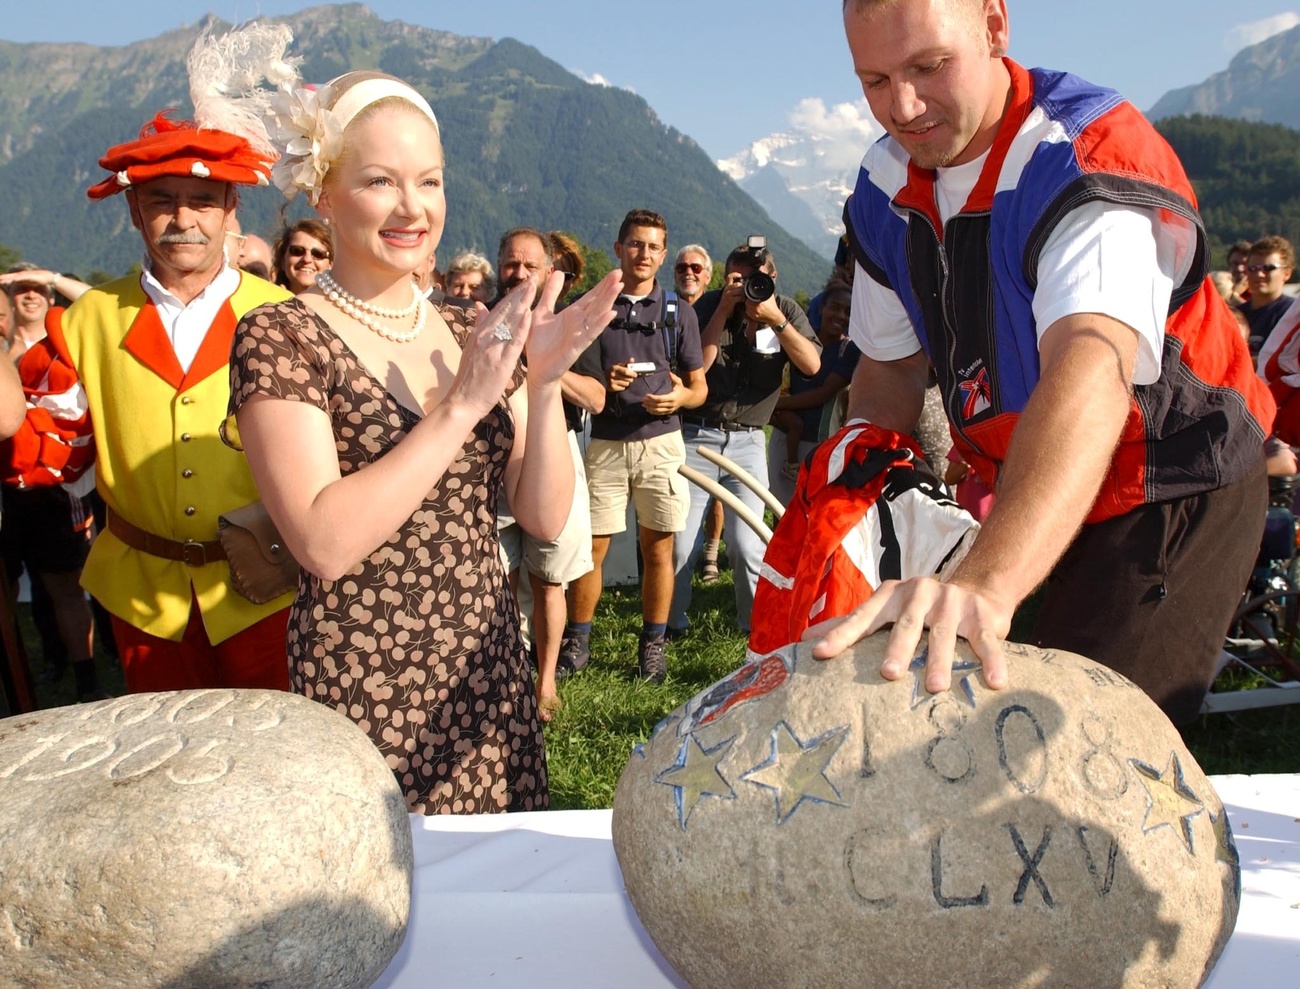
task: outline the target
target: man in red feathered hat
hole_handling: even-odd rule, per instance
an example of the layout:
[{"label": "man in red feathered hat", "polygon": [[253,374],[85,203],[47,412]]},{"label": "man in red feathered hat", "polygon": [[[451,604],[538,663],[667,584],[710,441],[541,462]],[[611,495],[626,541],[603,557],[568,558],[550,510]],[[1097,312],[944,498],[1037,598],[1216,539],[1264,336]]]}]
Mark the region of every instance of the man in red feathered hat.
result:
[{"label": "man in red feathered hat", "polygon": [[237,320],[253,307],[288,297],[286,291],[228,265],[224,249],[227,223],[237,206],[237,185],[267,185],[274,156],[234,132],[173,121],[160,113],[134,141],[111,148],[99,163],[111,174],[87,192],[96,201],[121,192],[146,248],[142,272],[97,287],[76,301],[50,333],[82,380],[95,426],[97,485],[108,506],[107,528],[97,537],[83,571],[83,585],[110,611],[128,688],[131,692],[208,687],[288,687],[284,642],[289,595],[258,605],[236,593],[218,535],[218,516],[259,498],[243,455],[222,442],[219,433],[229,398],[228,358]]}]

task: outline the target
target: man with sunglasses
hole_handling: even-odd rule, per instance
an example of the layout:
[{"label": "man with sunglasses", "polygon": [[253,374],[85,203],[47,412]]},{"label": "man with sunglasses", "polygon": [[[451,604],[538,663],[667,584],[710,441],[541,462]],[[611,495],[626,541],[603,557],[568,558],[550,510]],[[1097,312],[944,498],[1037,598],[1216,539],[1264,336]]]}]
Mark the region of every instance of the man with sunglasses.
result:
[{"label": "man with sunglasses", "polygon": [[1250,297],[1237,307],[1245,316],[1250,332],[1249,346],[1252,353],[1257,353],[1293,300],[1282,290],[1294,271],[1294,247],[1285,237],[1269,236],[1255,242],[1251,246],[1245,269]]},{"label": "man with sunglasses", "polygon": [[692,244],[683,247],[678,251],[674,267],[674,282],[679,297],[685,302],[693,306],[708,289],[713,274],[712,261],[707,251],[702,245]]}]

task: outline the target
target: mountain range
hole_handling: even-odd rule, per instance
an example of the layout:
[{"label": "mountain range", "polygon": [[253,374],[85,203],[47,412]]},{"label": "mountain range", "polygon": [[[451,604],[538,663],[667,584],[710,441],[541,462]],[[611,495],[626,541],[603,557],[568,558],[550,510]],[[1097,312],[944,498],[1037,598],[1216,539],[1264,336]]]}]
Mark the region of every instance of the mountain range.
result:
[{"label": "mountain range", "polygon": [[1300,129],[1300,32],[1300,25],[1243,49],[1233,57],[1227,69],[1211,76],[1201,83],[1173,90],[1165,94],[1147,113],[1152,120],[1194,114],[1229,117],[1256,122],[1281,124]]},{"label": "mountain range", "polygon": [[863,101],[859,104],[838,104],[828,110],[820,100],[804,100],[790,115],[790,129],[758,140],[733,157],[718,162],[719,167],[752,195],[780,224],[823,256],[832,257],[843,229],[842,218],[843,204],[852,189],[863,153],[881,132]]},{"label": "mountain range", "polygon": [[[469,38],[380,18],[361,4],[318,6],[280,19],[291,26],[304,80],[322,83],[349,69],[377,68],[407,80],[428,98],[439,116],[447,163],[448,217],[439,257],[470,247],[494,255],[499,234],[516,224],[567,230],[587,243],[610,252],[621,218],[633,207],[646,206],[663,214],[668,222],[670,247],[698,241],[720,258],[749,234],[765,234],[777,259],[783,292],[816,291],[829,273],[829,262],[784,229],[724,173],[692,138],[664,125],[643,98],[625,90],[587,83],[535,49],[512,39]],[[103,175],[96,162],[108,147],[132,138],[156,110],[173,105],[181,118],[190,112],[184,57],[201,29],[187,26],[124,47],[0,42],[0,240],[36,262],[67,271],[121,271],[140,257],[141,245],[121,197],[92,205],[83,191]],[[310,210],[299,198],[287,209],[274,189],[249,189],[241,195],[240,218],[245,230],[272,236],[284,217],[295,218]]]}]

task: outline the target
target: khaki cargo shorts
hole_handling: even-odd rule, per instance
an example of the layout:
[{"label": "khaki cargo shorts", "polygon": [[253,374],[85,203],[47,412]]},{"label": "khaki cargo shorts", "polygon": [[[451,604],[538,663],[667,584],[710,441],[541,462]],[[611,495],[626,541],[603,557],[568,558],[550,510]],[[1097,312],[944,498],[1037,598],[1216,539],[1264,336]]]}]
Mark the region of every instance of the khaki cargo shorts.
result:
[{"label": "khaki cargo shorts", "polygon": [[585,461],[591,506],[591,532],[597,536],[613,535],[625,530],[629,494],[635,507],[639,526],[658,532],[679,532],[684,530],[689,509],[689,482],[677,471],[685,462],[684,440],[680,429],[646,440],[620,441],[593,439],[588,447]]}]

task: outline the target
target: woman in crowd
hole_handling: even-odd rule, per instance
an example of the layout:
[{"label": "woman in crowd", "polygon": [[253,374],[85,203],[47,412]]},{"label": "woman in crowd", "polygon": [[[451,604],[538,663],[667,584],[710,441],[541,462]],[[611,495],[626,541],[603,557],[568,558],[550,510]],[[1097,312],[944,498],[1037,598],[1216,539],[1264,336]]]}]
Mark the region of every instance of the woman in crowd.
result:
[{"label": "woman in crowd", "polygon": [[[306,189],[334,234],[334,265],[298,298],[252,311],[239,325],[233,354],[231,410],[266,507],[305,571],[289,621],[288,650],[294,689],[348,715],[369,733],[392,767],[412,812],[465,813],[546,808],[546,768],[534,689],[496,543],[495,504],[503,485],[520,524],[542,538],[554,538],[566,519],[574,485],[557,380],[611,318],[621,279],[614,273],[560,317],[551,312],[563,278],[520,284],[491,312],[428,304],[409,275],[435,248],[444,226],[443,153],[436,117],[424,99],[406,84],[377,72],[352,72],[313,93],[296,89],[278,103],[276,183],[289,192]],[[320,153],[289,154],[309,129],[342,135],[336,146],[319,140]],[[518,370],[526,344],[527,379]]]},{"label": "woman in crowd", "polygon": [[333,259],[332,236],[328,225],[317,219],[306,218],[284,228],[276,241],[273,254],[275,281],[296,295],[313,286],[319,272],[329,267]]},{"label": "woman in crowd", "polygon": [[445,278],[446,295],[468,301],[487,303],[493,298],[496,289],[494,275],[491,263],[483,255],[468,251],[454,256],[448,266]]},{"label": "woman in crowd", "polygon": [[579,293],[579,286],[584,278],[586,266],[581,246],[577,240],[566,232],[556,230],[546,232],[553,259],[553,268],[561,273],[564,279],[564,287],[560,297],[562,303]]}]

